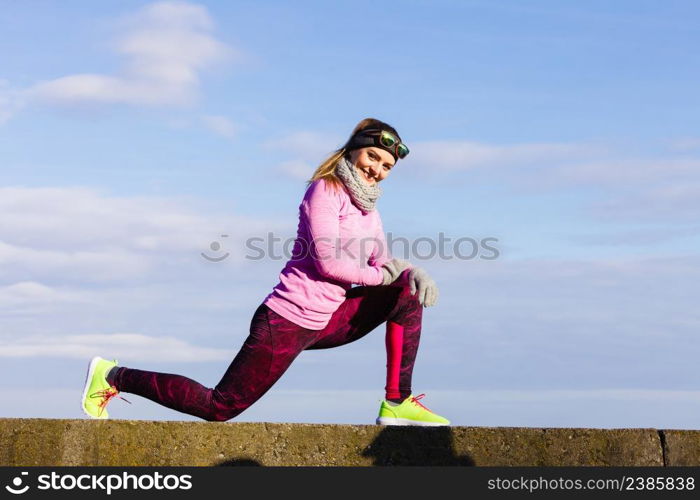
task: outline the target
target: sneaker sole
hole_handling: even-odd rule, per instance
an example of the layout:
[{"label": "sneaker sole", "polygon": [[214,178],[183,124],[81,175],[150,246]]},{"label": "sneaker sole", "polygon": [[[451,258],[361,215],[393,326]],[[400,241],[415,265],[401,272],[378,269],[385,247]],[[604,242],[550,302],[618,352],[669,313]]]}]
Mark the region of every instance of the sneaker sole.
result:
[{"label": "sneaker sole", "polygon": [[85,415],[93,419],[101,419],[98,417],[96,417],[87,412],[84,405],[86,400],[90,382],[94,373],[96,366],[103,358],[97,356],[91,359],[87,372],[81,402],[81,409]]},{"label": "sneaker sole", "polygon": [[449,426],[449,424],[442,423],[436,422],[426,422],[407,419],[387,417],[378,417],[376,420],[376,425],[393,426]]}]

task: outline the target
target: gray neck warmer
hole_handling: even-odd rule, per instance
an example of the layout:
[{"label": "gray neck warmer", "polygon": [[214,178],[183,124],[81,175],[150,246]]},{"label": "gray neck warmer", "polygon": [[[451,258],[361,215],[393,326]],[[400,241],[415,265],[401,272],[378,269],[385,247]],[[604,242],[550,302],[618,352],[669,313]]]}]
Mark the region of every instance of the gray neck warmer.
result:
[{"label": "gray neck warmer", "polygon": [[362,178],[361,174],[353,164],[343,156],[338,161],[335,168],[335,173],[337,177],[341,179],[348,191],[353,203],[365,213],[375,209],[376,202],[381,195],[382,191],[378,184],[370,185]]}]

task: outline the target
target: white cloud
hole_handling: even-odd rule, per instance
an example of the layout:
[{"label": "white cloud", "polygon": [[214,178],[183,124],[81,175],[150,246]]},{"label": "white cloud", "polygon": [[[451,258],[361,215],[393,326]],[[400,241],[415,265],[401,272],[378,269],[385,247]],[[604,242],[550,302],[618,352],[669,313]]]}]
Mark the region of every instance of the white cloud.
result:
[{"label": "white cloud", "polygon": [[[594,220],[623,221],[686,224],[700,218],[700,205],[697,201],[700,191],[700,159],[691,155],[668,154],[664,156],[646,157],[620,150],[612,145],[601,143],[546,143],[492,144],[463,140],[447,141],[418,141],[411,144],[412,153],[393,175],[413,182],[433,180],[456,187],[465,183],[495,185],[521,195],[537,196],[547,193],[561,193],[576,191],[584,212]],[[283,152],[288,158],[278,163],[278,170],[293,178],[308,179],[318,165],[336,147],[342,144],[342,138],[326,133],[300,131],[266,143],[269,148]],[[654,236],[656,241],[672,238],[675,233],[689,233],[688,228],[676,227],[673,232]],[[686,139],[682,144],[686,150],[695,145],[694,140]]]},{"label": "white cloud", "polygon": [[78,251],[42,249],[18,246],[0,243],[0,262],[4,268],[0,272],[1,278],[32,276],[56,277],[61,275],[75,279],[79,277],[90,281],[119,280],[127,278],[134,278],[146,274],[154,264],[154,257],[120,249],[102,249]]},{"label": "white cloud", "polygon": [[308,162],[300,160],[292,160],[283,162],[279,165],[279,169],[289,175],[289,176],[297,179],[308,180],[314,172],[314,167]]},{"label": "white cloud", "polygon": [[432,169],[448,171],[470,170],[487,167],[499,167],[546,162],[562,161],[584,154],[590,154],[591,147],[577,144],[539,143],[501,145],[495,145],[469,141],[426,141],[414,143],[411,147],[410,160],[421,166],[428,166]]},{"label": "white cloud", "polygon": [[520,194],[538,195],[543,193],[576,190],[593,196],[594,201],[583,201],[587,213],[597,219],[652,222],[667,221],[675,223],[697,220],[700,215],[700,205],[697,201],[700,190],[700,159],[692,156],[667,155],[659,157],[639,157],[611,147],[582,144],[537,144],[493,145],[464,141],[415,143],[411,159],[415,164],[405,173],[425,179],[442,174],[451,174],[450,182],[460,181],[455,176],[464,171],[470,181],[505,186]]},{"label": "white cloud", "polygon": [[[52,334],[61,335],[68,330],[79,335],[97,330],[161,332],[184,339],[194,332],[237,339],[247,331],[247,325],[237,326],[235,315],[244,309],[248,315],[271,289],[284,262],[268,258],[259,262],[249,260],[252,251],[244,244],[250,236],[265,237],[270,231],[278,236],[293,235],[294,226],[275,218],[263,219],[232,214],[216,204],[191,199],[115,196],[84,187],[50,188],[0,187],[0,324],[0,335]],[[205,260],[201,253],[211,257],[229,256],[223,261],[215,264]],[[210,244],[218,241],[222,248],[214,250]],[[260,272],[268,277],[261,281]]]},{"label": "white cloud", "polygon": [[236,138],[237,130],[236,125],[227,118],[223,116],[210,115],[202,116],[202,121],[208,129],[221,136],[230,139]]},{"label": "white cloud", "polygon": [[288,152],[301,158],[314,160],[320,163],[321,159],[330,154],[343,144],[343,140],[335,134],[311,132],[309,131],[299,131],[268,142],[267,141],[266,146],[272,149]]},{"label": "white cloud", "polygon": [[672,221],[674,223],[686,222],[695,223],[700,219],[700,181],[693,184],[679,184],[646,188],[642,191],[617,198],[612,198],[592,203],[591,208],[592,213],[602,218],[621,220],[641,220],[648,222]]},{"label": "white cloud", "polygon": [[576,162],[576,158],[566,165],[560,165],[552,168],[546,179],[538,179],[539,182],[546,182],[552,186],[572,185],[577,186],[584,185],[613,187],[641,186],[655,186],[663,182],[683,183],[694,180],[700,180],[700,160],[692,158],[668,158],[654,159],[617,157],[588,162]]},{"label": "white cloud", "polygon": [[89,359],[97,354],[132,361],[167,362],[198,362],[231,360],[233,354],[230,350],[199,347],[179,339],[168,337],[155,337],[132,333],[53,336],[31,336],[12,339],[0,339],[0,357],[11,358],[32,358],[36,357],[49,358]]},{"label": "white cloud", "polygon": [[320,163],[344,143],[343,139],[333,134],[304,131],[300,131],[269,141],[265,145],[268,149],[282,152],[290,158],[277,165],[279,170],[294,178],[307,180]]},{"label": "white cloud", "polygon": [[260,235],[280,229],[279,222],[222,213],[213,209],[211,213],[182,200],[151,197],[125,197],[109,196],[96,190],[82,187],[49,188],[0,187],[0,235],[0,277],[20,281],[50,277],[72,280],[83,279],[90,281],[119,280],[146,276],[158,266],[180,266],[183,259],[198,262],[200,252],[207,250],[209,244],[223,233],[228,234],[226,251],[231,254],[227,262],[240,262],[245,254],[243,239],[252,234]]},{"label": "white cloud", "polygon": [[0,187],[0,210],[3,214],[0,224],[0,231],[4,241],[36,249],[61,248],[78,250],[91,248],[156,251],[185,251],[201,248],[202,236],[220,231],[225,223],[233,225],[242,232],[262,227],[265,222],[239,216],[199,213],[198,207],[189,205],[187,201],[162,197],[127,197],[111,196],[96,189],[82,187],[44,188]]},{"label": "white cloud", "polygon": [[700,149],[700,137],[683,137],[685,138],[680,138],[670,141],[669,142],[670,149],[673,151],[684,152],[689,151],[696,150]]},{"label": "white cloud", "polygon": [[[639,229],[620,230],[613,232],[603,232],[579,235],[572,235],[571,240],[578,243],[588,245],[625,246],[634,246],[654,244],[691,237],[700,234],[700,226],[689,226],[680,228],[658,227]],[[612,207],[607,207],[607,210],[613,210]]]},{"label": "white cloud", "polygon": [[[443,261],[440,266],[450,276],[459,282],[470,277],[485,284],[490,283],[497,287],[503,285],[506,280],[528,280],[524,284],[525,288],[532,288],[532,293],[548,293],[540,286],[545,282],[562,284],[571,283],[573,279],[577,285],[594,285],[597,281],[635,287],[644,282],[651,282],[655,280],[700,277],[700,256],[695,255],[685,256],[624,255],[619,257],[582,259],[568,258],[549,258],[511,259],[503,256],[494,261]],[[633,278],[640,281],[633,284]]]},{"label": "white cloud", "polygon": [[565,165],[558,165],[548,169],[537,176],[520,175],[518,181],[521,188],[538,190],[587,189],[596,196],[585,205],[587,213],[600,220],[633,221],[647,224],[663,222],[673,225],[697,221],[700,216],[700,205],[698,201],[700,194],[700,159],[689,157],[641,158],[625,157],[618,153],[609,158],[586,162],[571,162]]},{"label": "white cloud", "polygon": [[124,57],[124,67],[118,75],[88,74],[70,75],[37,84],[25,92],[28,98],[54,104],[115,103],[138,105],[187,105],[196,100],[201,71],[232,56],[235,51],[212,36],[213,22],[205,7],[185,2],[159,2],[143,8],[128,21],[128,30],[114,48]]},{"label": "white cloud", "polygon": [[8,82],[0,79],[0,126],[6,122],[13,116],[24,106],[24,102],[22,92],[16,89],[11,88]]},{"label": "white cloud", "polygon": [[66,303],[76,303],[88,304],[93,302],[94,298],[89,292],[62,287],[58,288],[52,287],[33,281],[24,281],[0,287],[0,311],[14,313],[20,311],[24,312],[41,313],[59,308]]},{"label": "white cloud", "polygon": [[[551,143],[487,144],[473,141],[455,140],[451,141],[420,141],[413,143],[406,167],[401,164],[395,175],[423,182],[432,178],[455,187],[464,182],[489,184],[507,187],[521,195],[539,195],[543,193],[587,190],[587,194],[595,196],[595,201],[583,201],[586,212],[595,218],[641,221],[691,221],[700,217],[700,206],[697,202],[700,183],[700,159],[692,156],[669,155],[652,158],[634,156],[604,144]],[[288,159],[279,163],[278,169],[293,178],[308,179],[318,165],[342,140],[329,134],[302,131],[268,142],[267,147],[285,152]]]},{"label": "white cloud", "polygon": [[[597,348],[615,352],[629,342],[629,348],[649,354],[642,343],[667,344],[671,335],[679,342],[690,341],[694,331],[692,323],[698,319],[694,302],[696,284],[700,277],[700,256],[627,256],[603,259],[556,259],[548,258],[516,260],[503,257],[494,261],[449,261],[437,263],[428,268],[435,281],[446,287],[432,317],[442,322],[460,324],[463,318],[463,304],[469,304],[469,331],[482,322],[478,329],[487,337],[471,336],[469,342],[486,344],[500,338],[510,343],[522,344],[523,350],[537,349],[537,340],[551,339],[550,351],[567,350],[567,341],[576,344],[586,341],[577,347],[582,358],[587,350]],[[685,344],[685,350],[700,348],[700,343]],[[451,343],[461,342],[457,337]]]}]

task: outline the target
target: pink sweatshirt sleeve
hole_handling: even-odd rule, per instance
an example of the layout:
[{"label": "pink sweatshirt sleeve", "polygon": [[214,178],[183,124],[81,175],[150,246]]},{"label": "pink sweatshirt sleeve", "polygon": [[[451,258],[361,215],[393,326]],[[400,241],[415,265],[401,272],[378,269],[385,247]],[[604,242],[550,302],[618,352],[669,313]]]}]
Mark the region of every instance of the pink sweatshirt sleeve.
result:
[{"label": "pink sweatshirt sleeve", "polygon": [[[381,268],[381,266],[393,258],[389,247],[387,244],[382,222],[378,213],[377,215],[379,224],[375,238],[376,243],[369,260],[371,265]],[[391,286],[401,286],[408,285],[408,270],[413,269],[415,266],[410,262],[408,262],[407,270],[402,273],[395,281],[391,283]]]},{"label": "pink sweatshirt sleeve", "polygon": [[311,185],[301,205],[302,213],[308,226],[316,268],[322,276],[342,282],[369,286],[380,285],[383,279],[383,273],[380,267],[376,267],[366,264],[361,266],[357,258],[353,259],[343,251],[337,248],[341,243],[341,237],[339,227],[339,218],[341,203],[339,193],[335,192],[333,188],[324,181],[320,181]]},{"label": "pink sweatshirt sleeve", "polygon": [[381,268],[383,264],[387,262],[393,258],[387,244],[382,222],[380,217],[377,213],[378,227],[375,236],[375,243],[369,259],[370,265]]}]

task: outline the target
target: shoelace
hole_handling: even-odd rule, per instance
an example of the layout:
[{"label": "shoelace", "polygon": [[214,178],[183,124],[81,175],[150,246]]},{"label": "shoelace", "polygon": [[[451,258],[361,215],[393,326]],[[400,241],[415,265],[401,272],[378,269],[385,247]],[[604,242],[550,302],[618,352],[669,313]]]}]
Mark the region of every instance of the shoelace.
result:
[{"label": "shoelace", "polygon": [[109,388],[98,391],[90,395],[90,398],[102,398],[98,405],[99,409],[98,416],[100,416],[108,403],[112,398],[116,396],[130,404],[132,403],[119,395],[119,391],[113,386],[110,386]]},{"label": "shoelace", "polygon": [[426,395],[424,393],[417,396],[411,397],[411,401],[425,410],[429,412],[433,413],[432,411],[421,403],[418,401],[421,399]]}]

